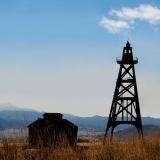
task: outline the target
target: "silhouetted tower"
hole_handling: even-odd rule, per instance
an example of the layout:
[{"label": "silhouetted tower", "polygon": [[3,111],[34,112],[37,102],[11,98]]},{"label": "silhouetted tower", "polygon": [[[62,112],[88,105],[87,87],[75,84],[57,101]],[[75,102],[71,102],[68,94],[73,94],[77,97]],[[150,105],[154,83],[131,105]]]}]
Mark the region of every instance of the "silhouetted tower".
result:
[{"label": "silhouetted tower", "polygon": [[140,110],[139,103],[137,88],[135,70],[133,65],[138,63],[138,59],[137,58],[133,58],[132,49],[128,40],[126,45],[123,49],[123,53],[122,58],[117,58],[117,63],[120,64],[120,68],[117,80],[114,94],[110,112],[105,136],[107,136],[109,130],[111,129],[111,140],[112,138],[114,129],[117,125],[124,124],[129,124],[134,125],[137,129],[139,134],[143,136],[143,132],[142,127]]}]

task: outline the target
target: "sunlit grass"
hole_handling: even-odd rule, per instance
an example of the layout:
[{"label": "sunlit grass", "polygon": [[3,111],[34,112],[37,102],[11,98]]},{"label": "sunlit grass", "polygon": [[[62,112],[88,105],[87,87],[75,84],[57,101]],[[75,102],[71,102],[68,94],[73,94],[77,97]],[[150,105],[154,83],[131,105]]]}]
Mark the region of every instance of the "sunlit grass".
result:
[{"label": "sunlit grass", "polygon": [[131,139],[129,139],[125,141],[117,141],[117,140],[112,142],[108,141],[105,142],[107,143],[102,143],[102,141],[79,142],[77,146],[71,147],[69,145],[65,145],[61,144],[59,146],[53,147],[44,147],[40,145],[38,149],[33,148],[29,147],[27,140],[28,139],[22,138],[24,139],[17,139],[14,141],[5,140],[1,142],[0,149],[0,160],[55,160],[160,160],[160,135],[156,135],[154,136],[150,136],[145,138],[143,141],[137,138]]}]

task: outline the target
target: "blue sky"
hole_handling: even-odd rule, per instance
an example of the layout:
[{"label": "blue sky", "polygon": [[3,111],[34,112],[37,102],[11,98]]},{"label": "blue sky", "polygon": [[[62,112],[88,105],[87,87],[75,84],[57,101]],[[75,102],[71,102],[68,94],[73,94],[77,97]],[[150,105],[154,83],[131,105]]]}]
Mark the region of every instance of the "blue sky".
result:
[{"label": "blue sky", "polygon": [[159,98],[160,82],[160,76],[159,71],[160,65],[159,61],[160,57],[159,49],[160,35],[160,2],[157,0],[111,0],[80,0],[48,0],[44,1],[40,0],[6,0],[0,2],[0,84],[0,103],[11,103],[21,107],[28,107],[43,111],[69,113],[84,116],[88,116],[97,114],[102,115],[108,115],[114,90],[116,80],[119,67],[115,61],[116,57],[121,56],[123,47],[128,39],[133,47],[134,53],[139,59],[139,63],[136,68],[141,110],[143,116],[150,116],[159,117],[160,110],[158,106],[160,106]]}]

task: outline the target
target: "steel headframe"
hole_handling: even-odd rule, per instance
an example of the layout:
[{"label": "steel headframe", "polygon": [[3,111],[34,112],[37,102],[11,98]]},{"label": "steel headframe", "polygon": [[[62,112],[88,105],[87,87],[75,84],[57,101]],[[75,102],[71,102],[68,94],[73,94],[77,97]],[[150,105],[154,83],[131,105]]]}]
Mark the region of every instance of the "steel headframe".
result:
[{"label": "steel headframe", "polygon": [[113,132],[116,126],[122,124],[129,124],[134,125],[137,129],[139,135],[143,137],[143,132],[142,127],[141,116],[140,111],[138,94],[136,80],[135,70],[134,65],[138,63],[138,59],[137,58],[133,58],[132,48],[128,40],[126,45],[123,49],[123,53],[122,58],[117,58],[117,63],[120,64],[120,67],[118,76],[115,89],[113,98],[110,112],[106,129],[105,138],[108,136],[108,133],[111,128],[110,138],[112,141],[113,133]]}]

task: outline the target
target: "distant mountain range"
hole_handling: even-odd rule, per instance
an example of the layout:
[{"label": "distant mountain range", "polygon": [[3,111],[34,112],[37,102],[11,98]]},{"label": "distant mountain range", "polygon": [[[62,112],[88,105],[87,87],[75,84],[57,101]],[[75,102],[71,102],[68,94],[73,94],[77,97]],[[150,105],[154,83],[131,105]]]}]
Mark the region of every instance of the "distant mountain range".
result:
[{"label": "distant mountain range", "polygon": [[0,111],[7,111],[5,110],[10,111],[36,111],[30,108],[21,108],[16,106],[9,103],[0,103]]},{"label": "distant mountain range", "polygon": [[[65,113],[64,117],[67,119],[68,119],[77,125],[78,125],[80,130],[84,130],[100,132],[104,132],[106,128],[106,126],[108,119],[107,117],[98,116],[98,115],[90,117],[79,117],[71,115],[66,115]],[[156,126],[160,126],[160,118],[144,117],[142,117],[142,122],[143,126],[153,125]],[[117,130],[121,130],[126,129],[134,126],[130,125],[120,125],[115,129]]]},{"label": "distant mountain range", "polygon": [[[38,118],[40,118],[43,116],[43,112],[39,112],[31,109],[21,109],[15,106],[8,104],[0,104],[0,130],[9,129],[16,128],[14,129],[26,128],[27,126]],[[98,115],[90,117],[80,117],[68,114],[64,114],[64,118],[69,120],[78,126],[80,131],[89,131],[100,132],[104,132],[106,127],[107,121],[108,120],[106,117],[98,116]],[[142,121],[143,125],[147,125],[160,127],[160,118],[144,117],[142,117]],[[117,127],[117,131],[118,130],[126,129],[132,126],[128,125],[119,125],[121,126]]]}]

